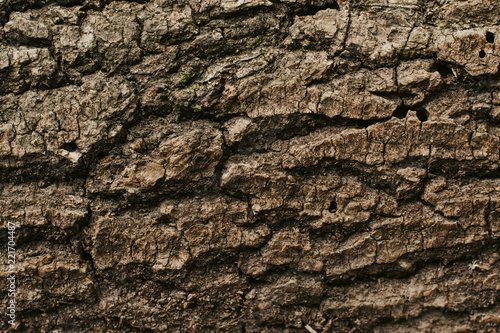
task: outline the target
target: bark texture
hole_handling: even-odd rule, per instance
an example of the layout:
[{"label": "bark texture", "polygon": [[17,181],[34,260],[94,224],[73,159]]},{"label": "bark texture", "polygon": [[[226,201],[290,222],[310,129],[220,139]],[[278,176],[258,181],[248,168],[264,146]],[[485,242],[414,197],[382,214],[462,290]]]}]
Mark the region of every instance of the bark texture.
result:
[{"label": "bark texture", "polygon": [[[496,332],[500,324],[500,2],[496,0],[159,0],[133,2],[101,0],[0,0],[0,239],[4,247],[8,221],[19,224],[17,243],[18,310],[16,331],[30,332]],[[2,264],[0,286],[2,316],[7,311],[7,266]],[[3,320],[0,330],[13,329]]]}]

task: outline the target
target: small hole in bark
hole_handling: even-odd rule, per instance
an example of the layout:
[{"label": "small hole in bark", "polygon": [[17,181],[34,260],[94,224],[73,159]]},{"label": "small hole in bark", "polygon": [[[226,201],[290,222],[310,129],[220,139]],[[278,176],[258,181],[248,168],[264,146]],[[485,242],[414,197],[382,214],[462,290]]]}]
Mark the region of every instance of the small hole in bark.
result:
[{"label": "small hole in bark", "polygon": [[83,249],[83,248],[82,246],[81,253],[82,258],[88,261],[92,262],[93,258],[92,257],[88,252]]},{"label": "small hole in bark", "polygon": [[404,105],[400,105],[393,113],[393,116],[398,118],[401,119],[405,118],[409,110],[410,109],[406,106]]},{"label": "small hole in bark", "polygon": [[334,213],[337,211],[337,205],[335,201],[336,200],[334,200],[330,202],[329,209],[328,208],[329,212]]},{"label": "small hole in bark", "polygon": [[482,49],[479,53],[479,56],[480,58],[484,58],[486,55],[485,51],[483,50]]},{"label": "small hole in bark", "polygon": [[61,149],[67,150],[65,151],[73,152],[77,150],[78,148],[76,144],[74,143],[67,143],[63,145],[62,144]]},{"label": "small hole in bark", "polygon": [[334,2],[328,2],[321,6],[307,5],[305,9],[299,10],[297,12],[298,15],[301,16],[307,15],[308,16],[316,14],[319,11],[329,8],[337,10],[341,9],[340,8],[339,4],[337,2],[333,1]]},{"label": "small hole in bark", "polygon": [[417,116],[420,121],[423,122],[428,120],[428,113],[426,111],[422,110],[417,110]]},{"label": "small hole in bark", "polygon": [[454,76],[452,69],[450,67],[443,63],[439,63],[434,66],[434,70],[439,72],[441,76],[441,77],[445,78],[450,76]]},{"label": "small hole in bark", "polygon": [[486,39],[488,43],[494,43],[494,35],[493,33],[488,31],[487,33],[486,31]]}]

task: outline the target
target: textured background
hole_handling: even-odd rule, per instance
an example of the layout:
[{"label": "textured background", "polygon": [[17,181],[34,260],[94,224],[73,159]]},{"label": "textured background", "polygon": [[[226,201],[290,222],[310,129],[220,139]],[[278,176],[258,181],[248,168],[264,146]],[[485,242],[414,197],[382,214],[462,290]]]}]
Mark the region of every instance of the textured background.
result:
[{"label": "textured background", "polygon": [[[130,2],[101,0],[2,0],[0,4],[0,234],[4,259],[7,221],[18,223],[18,331],[32,332],[282,332],[496,332],[500,323],[500,74],[500,2],[496,0],[216,0],[159,0]],[[6,313],[8,269],[4,263],[0,270],[0,313]]]}]

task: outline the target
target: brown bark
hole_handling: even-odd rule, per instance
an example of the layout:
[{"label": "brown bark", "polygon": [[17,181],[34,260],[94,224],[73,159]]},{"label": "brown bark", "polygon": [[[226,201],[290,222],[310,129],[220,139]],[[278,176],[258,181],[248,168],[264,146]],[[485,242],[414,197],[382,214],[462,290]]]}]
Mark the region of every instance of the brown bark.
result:
[{"label": "brown bark", "polygon": [[[10,328],[5,315],[0,329],[35,332],[496,332],[500,323],[500,179],[500,80],[500,3],[495,0],[350,0],[141,1],[75,0],[36,1],[5,0],[0,3],[0,241],[7,247],[9,222],[16,224],[16,325]],[[7,313],[10,270],[5,259],[0,272],[1,314]]]}]

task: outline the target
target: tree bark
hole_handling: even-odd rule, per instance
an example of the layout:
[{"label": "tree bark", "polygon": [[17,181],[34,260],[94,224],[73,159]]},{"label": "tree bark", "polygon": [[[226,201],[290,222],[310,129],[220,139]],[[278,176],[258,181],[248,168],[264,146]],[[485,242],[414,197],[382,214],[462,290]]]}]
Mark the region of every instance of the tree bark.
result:
[{"label": "tree bark", "polygon": [[[3,331],[55,332],[497,332],[500,321],[500,125],[500,3],[496,0],[351,0],[222,0],[218,1],[0,0],[0,235],[3,257],[0,288]],[[15,320],[9,323],[11,310],[15,301]]]}]

